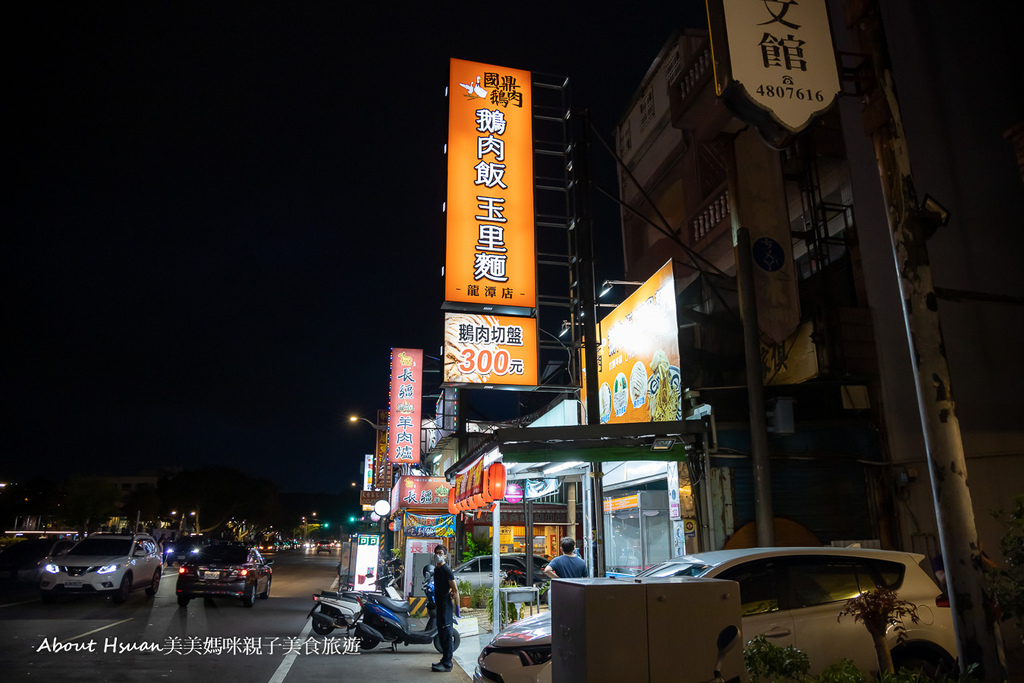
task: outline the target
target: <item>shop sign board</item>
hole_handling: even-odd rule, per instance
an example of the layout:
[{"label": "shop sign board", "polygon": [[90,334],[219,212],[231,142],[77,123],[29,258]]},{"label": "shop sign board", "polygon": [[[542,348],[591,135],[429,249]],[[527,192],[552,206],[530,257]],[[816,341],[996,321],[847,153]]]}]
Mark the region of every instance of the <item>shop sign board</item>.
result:
[{"label": "shop sign board", "polygon": [[517,482],[509,482],[506,486],[504,501],[510,503],[517,504],[523,501],[523,490],[522,485]]},{"label": "shop sign board", "polygon": [[455,515],[451,514],[435,515],[424,515],[405,512],[402,518],[402,527],[406,536],[411,537],[436,538],[443,537],[450,538],[455,536]]},{"label": "shop sign board", "polygon": [[838,64],[825,0],[810,0],[754,3],[749,0],[708,0],[708,11],[716,90],[740,119],[756,127],[769,145],[780,149],[790,143],[794,135],[811,124],[815,118],[829,108],[841,92]]},{"label": "shop sign board", "polygon": [[445,308],[530,314],[536,306],[536,270],[534,226],[534,199],[532,81],[529,71],[455,59],[450,61],[449,101],[447,217],[447,238],[445,268]]},{"label": "shop sign board", "polygon": [[632,495],[613,499],[606,499],[604,502],[604,512],[608,513],[622,510],[639,508],[639,494]]},{"label": "shop sign board", "polygon": [[[598,332],[601,338],[597,351],[600,422],[605,423],[625,423],[682,420],[681,384],[675,285],[672,264],[670,260],[599,323]],[[590,400],[586,392],[587,382],[583,379],[583,401]],[[590,371],[583,363],[584,376]]]},{"label": "shop sign board", "polygon": [[389,489],[393,482],[392,467],[387,457],[388,447],[388,437],[387,426],[390,412],[386,410],[378,410],[376,425],[381,428],[376,431],[376,443],[374,457],[374,472],[373,487],[377,489]]},{"label": "shop sign board", "polygon": [[393,348],[391,358],[390,396],[388,430],[388,462],[394,464],[417,464],[420,458],[422,379],[423,353],[422,349],[411,349]]},{"label": "shop sign board", "polygon": [[401,476],[395,485],[392,496],[392,509],[405,508],[447,510],[449,490],[450,486],[444,477],[405,476]]},{"label": "shop sign board", "polygon": [[538,384],[538,343],[537,320],[533,318],[466,313],[446,312],[445,317],[443,387],[459,386],[532,387]]},{"label": "shop sign board", "polygon": [[368,491],[373,489],[374,461],[374,454],[366,454],[364,461],[363,486],[363,491]]}]

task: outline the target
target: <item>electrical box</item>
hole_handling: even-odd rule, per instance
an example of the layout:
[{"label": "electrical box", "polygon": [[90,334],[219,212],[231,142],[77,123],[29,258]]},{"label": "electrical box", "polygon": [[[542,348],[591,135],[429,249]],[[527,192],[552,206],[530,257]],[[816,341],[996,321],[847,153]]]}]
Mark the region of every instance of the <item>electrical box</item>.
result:
[{"label": "electrical box", "polygon": [[[704,682],[713,678],[719,651],[717,644],[720,634],[729,627],[741,628],[740,594],[738,583],[724,580],[684,577],[661,579],[557,579],[552,582],[552,681],[657,681]],[[746,680],[742,655],[743,637],[741,632],[722,655],[721,675],[726,680],[736,677]]]}]

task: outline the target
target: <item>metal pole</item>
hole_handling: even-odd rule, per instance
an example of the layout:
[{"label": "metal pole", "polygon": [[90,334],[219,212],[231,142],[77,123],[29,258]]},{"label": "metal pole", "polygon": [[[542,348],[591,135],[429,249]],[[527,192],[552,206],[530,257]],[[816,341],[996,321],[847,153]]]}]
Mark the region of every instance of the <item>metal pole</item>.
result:
[{"label": "metal pole", "polygon": [[[574,162],[578,183],[578,195],[576,224],[579,266],[578,271],[578,289],[581,305],[584,351],[586,367],[590,369],[587,373],[587,425],[600,425],[600,417],[597,348],[599,341],[597,332],[593,236],[590,203],[590,179],[588,163],[589,127],[588,113],[585,109],[576,116],[580,121],[580,140],[575,146]],[[603,471],[601,462],[593,462],[591,466],[590,478],[593,489],[593,562],[595,575],[602,578],[605,574],[605,557],[603,519]]]},{"label": "metal pole", "polygon": [[760,336],[757,318],[757,307],[754,289],[749,229],[741,226],[736,229],[736,257],[740,310],[742,319],[747,383],[755,501],[755,522],[758,545],[764,547],[775,546],[768,442],[763,383],[761,373]]},{"label": "metal pole", "polygon": [[986,612],[990,599],[984,585],[983,567],[959,425],[956,414],[923,228],[923,219],[913,182],[906,133],[901,116],[879,9],[875,3],[847,3],[847,9],[860,8],[859,16],[851,18],[851,26],[862,51],[871,57],[877,89],[867,94],[864,120],[878,122],[870,131],[874,144],[896,265],[901,287],[903,319],[915,372],[915,387],[929,466],[930,479],[949,598],[953,612],[960,667],[963,673],[974,663],[981,667],[977,674],[983,681],[1006,680],[1007,673],[998,626]]},{"label": "metal pole", "polygon": [[492,591],[493,598],[492,617],[492,634],[497,634],[501,629],[500,612],[500,556],[500,502],[495,501],[493,510],[492,523]]}]

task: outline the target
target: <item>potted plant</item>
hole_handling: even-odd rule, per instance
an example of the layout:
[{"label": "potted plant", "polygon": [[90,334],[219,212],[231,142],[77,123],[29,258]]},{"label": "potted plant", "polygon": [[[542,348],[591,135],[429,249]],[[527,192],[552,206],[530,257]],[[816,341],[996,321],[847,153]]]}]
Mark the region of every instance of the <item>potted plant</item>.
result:
[{"label": "potted plant", "polygon": [[460,596],[460,608],[471,608],[472,592],[471,584],[467,581],[463,580],[457,582],[457,586]]}]

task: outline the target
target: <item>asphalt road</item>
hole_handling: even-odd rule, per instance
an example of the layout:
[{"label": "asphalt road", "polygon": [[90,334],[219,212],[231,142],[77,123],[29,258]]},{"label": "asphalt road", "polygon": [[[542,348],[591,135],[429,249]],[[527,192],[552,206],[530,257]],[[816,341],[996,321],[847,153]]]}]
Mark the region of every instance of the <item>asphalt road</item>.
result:
[{"label": "asphalt road", "polygon": [[149,681],[175,679],[192,683],[239,681],[282,683],[317,680],[378,681],[465,681],[470,678],[458,665],[449,675],[430,672],[430,664],[440,658],[431,645],[400,646],[397,653],[384,646],[358,654],[345,654],[344,631],[324,637],[313,634],[306,616],[313,605],[311,595],[335,582],[338,556],[291,551],[272,555],[274,573],[270,597],[247,610],[238,599],[194,599],[184,608],[177,606],[174,590],[176,568],[165,568],[158,595],[150,599],[141,591],[132,594],[126,603],[118,605],[103,597],[69,597],[44,606],[33,587],[0,586],[0,680]]}]

